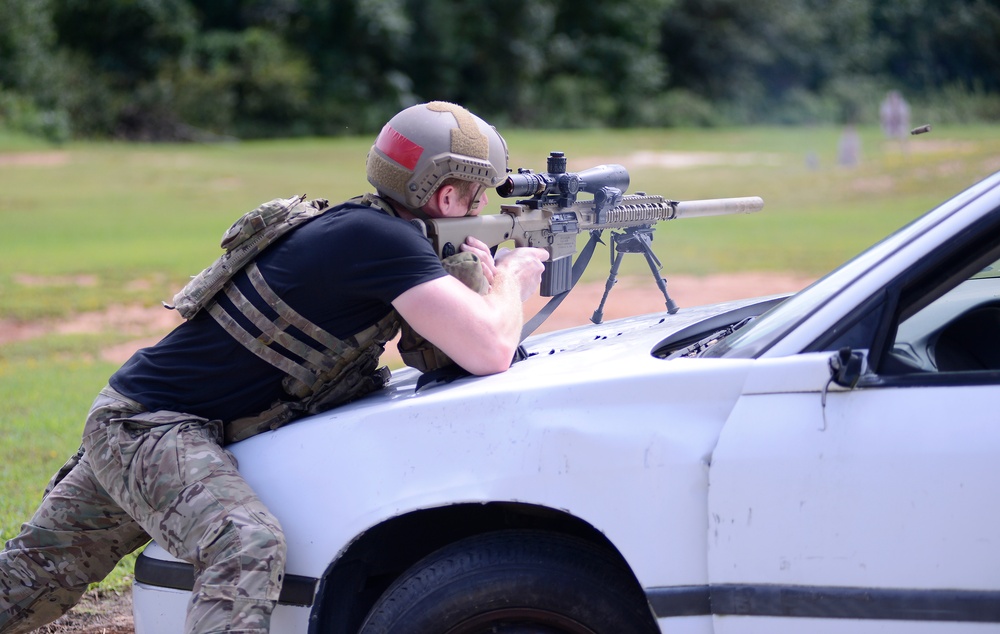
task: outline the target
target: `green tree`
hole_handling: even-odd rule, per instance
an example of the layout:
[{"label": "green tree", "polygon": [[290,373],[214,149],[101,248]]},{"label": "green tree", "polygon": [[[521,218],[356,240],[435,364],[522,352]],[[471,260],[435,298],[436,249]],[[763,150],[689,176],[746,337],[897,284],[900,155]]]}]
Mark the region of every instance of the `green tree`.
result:
[{"label": "green tree", "polygon": [[84,135],[102,136],[112,134],[133,138],[159,138],[173,136],[179,123],[171,102],[172,90],[159,76],[161,69],[175,63],[187,53],[196,33],[197,26],[190,5],[184,0],[53,0],[54,20],[60,46],[67,57],[70,70],[65,79],[65,87],[74,124]]},{"label": "green tree", "polygon": [[[571,79],[580,89],[570,91],[554,104],[556,112],[550,113],[550,117],[567,108],[584,108],[579,125],[593,125],[602,122],[622,126],[655,123],[656,114],[643,109],[653,100],[665,83],[666,74],[659,51],[660,39],[660,22],[667,8],[675,4],[670,0],[637,0],[625,3],[604,2],[600,0],[561,0],[554,24],[556,30],[549,53],[552,76]],[[587,121],[588,108],[594,120]]]},{"label": "green tree", "polygon": [[847,121],[871,114],[887,87],[903,88],[912,97],[950,101],[965,95],[963,112],[987,120],[999,110],[1000,8],[996,0],[713,0],[510,0],[498,4],[475,0],[0,0],[0,124],[55,138],[67,135],[71,121],[75,135],[150,139],[201,139],[224,135],[252,136],[371,133],[402,106],[437,98],[463,103],[499,125],[579,127],[774,122]]},{"label": "green tree", "polygon": [[639,0],[625,4],[575,0],[513,0],[503,3],[483,3],[476,0],[355,0],[333,3],[316,0],[301,0],[288,15],[287,40],[306,53],[318,77],[315,121],[320,130],[335,132],[339,129],[372,130],[400,108],[420,100],[443,99],[460,102],[499,124],[582,126],[637,123],[642,116],[646,104],[664,82],[658,52],[658,19],[668,0]]},{"label": "green tree", "polygon": [[933,0],[874,0],[873,24],[878,34],[891,44],[884,71],[914,91],[931,91],[954,84],[985,89],[994,92],[1000,90],[1000,20],[1000,4],[989,0],[952,0],[944,4]]},{"label": "green tree", "polygon": [[86,55],[97,70],[112,75],[119,84],[133,86],[154,76],[165,62],[176,59],[186,51],[195,35],[197,27],[191,7],[186,0],[55,0],[55,21],[61,46]]},{"label": "green tree", "polygon": [[51,96],[50,80],[56,41],[56,34],[52,24],[51,8],[49,0],[0,0],[0,77],[0,85],[10,89],[40,97]]},{"label": "green tree", "polygon": [[176,67],[167,74],[169,82],[176,87],[175,107],[183,121],[213,133],[254,137],[300,134],[310,131],[304,126],[308,111],[312,72],[305,58],[291,49],[277,34],[258,27],[251,27],[241,31],[211,31],[199,35],[193,47],[190,63]]},{"label": "green tree", "polygon": [[739,0],[680,0],[663,21],[661,50],[671,74],[671,88],[685,89],[708,99],[733,104],[746,120],[761,120],[774,115],[776,106],[788,101],[801,108],[803,94],[821,95],[835,79],[869,75],[877,70],[885,54],[885,43],[872,35],[869,0],[761,0],[754,2]]},{"label": "green tree", "polygon": [[69,137],[69,118],[64,109],[64,101],[58,86],[63,64],[57,52],[57,37],[52,21],[51,3],[47,0],[0,0],[0,125],[16,130],[46,137],[57,142]]},{"label": "green tree", "polygon": [[483,3],[473,0],[408,1],[405,14],[410,25],[404,47],[394,52],[388,61],[410,81],[413,93],[423,98],[436,97],[460,101],[500,122],[508,121],[515,124],[583,127],[608,124],[627,125],[639,122],[644,103],[663,85],[663,71],[657,48],[659,34],[657,22],[669,0],[637,0],[627,3],[609,3],[596,0],[516,0],[504,3]]}]

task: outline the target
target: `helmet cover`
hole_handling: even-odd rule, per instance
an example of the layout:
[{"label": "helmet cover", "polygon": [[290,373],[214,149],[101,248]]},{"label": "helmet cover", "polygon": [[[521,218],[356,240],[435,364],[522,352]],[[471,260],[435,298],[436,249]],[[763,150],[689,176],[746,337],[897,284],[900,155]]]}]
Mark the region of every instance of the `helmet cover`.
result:
[{"label": "helmet cover", "polygon": [[396,201],[411,209],[420,209],[445,179],[454,178],[476,182],[489,187],[497,187],[506,177],[508,156],[506,143],[495,128],[461,106],[446,102],[436,101],[407,108],[396,115],[384,126],[368,154],[366,169],[368,180],[380,194]]}]

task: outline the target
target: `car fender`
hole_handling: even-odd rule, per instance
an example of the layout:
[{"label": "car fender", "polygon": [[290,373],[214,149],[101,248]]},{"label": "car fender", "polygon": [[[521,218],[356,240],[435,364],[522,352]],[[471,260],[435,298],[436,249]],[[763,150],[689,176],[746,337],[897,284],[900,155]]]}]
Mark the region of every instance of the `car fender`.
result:
[{"label": "car fender", "polygon": [[[414,392],[415,374],[405,373],[375,399],[337,409],[240,443],[232,448],[248,480],[284,526],[289,545],[288,573],[317,577],[356,537],[392,518],[423,509],[463,503],[514,502],[558,509],[589,523],[613,542],[644,584],[704,583],[708,464],[720,430],[741,391],[749,360],[659,360],[648,354],[622,355],[622,346],[608,346],[582,354],[538,355],[497,376],[467,378],[446,388]],[[649,543],[665,544],[650,555]],[[649,499],[649,505],[634,505],[634,499]]]}]

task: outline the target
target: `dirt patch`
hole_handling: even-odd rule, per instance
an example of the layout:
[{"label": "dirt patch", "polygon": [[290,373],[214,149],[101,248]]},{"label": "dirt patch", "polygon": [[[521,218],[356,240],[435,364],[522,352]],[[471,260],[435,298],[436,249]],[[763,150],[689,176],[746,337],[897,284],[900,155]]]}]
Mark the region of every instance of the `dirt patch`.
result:
[{"label": "dirt patch", "polygon": [[0,166],[9,166],[53,167],[63,165],[69,162],[70,156],[68,152],[62,151],[54,151],[50,152],[28,152],[8,153],[0,154]]},{"label": "dirt patch", "polygon": [[148,307],[131,305],[127,306],[114,306],[102,311],[85,312],[66,319],[45,319],[28,322],[0,319],[0,345],[13,342],[26,340],[52,334],[97,334],[113,331],[133,338],[128,341],[102,351],[102,359],[111,362],[124,362],[138,348],[154,344],[165,334],[182,322],[182,318],[174,311],[167,310],[160,306]]},{"label": "dirt patch", "polygon": [[71,276],[41,276],[25,274],[14,274],[13,281],[21,286],[36,287],[96,287],[99,281],[96,275],[87,274]]},{"label": "dirt patch", "polygon": [[132,595],[130,589],[118,593],[90,591],[86,593],[80,603],[64,616],[50,624],[34,630],[35,634],[135,634],[132,612]]}]

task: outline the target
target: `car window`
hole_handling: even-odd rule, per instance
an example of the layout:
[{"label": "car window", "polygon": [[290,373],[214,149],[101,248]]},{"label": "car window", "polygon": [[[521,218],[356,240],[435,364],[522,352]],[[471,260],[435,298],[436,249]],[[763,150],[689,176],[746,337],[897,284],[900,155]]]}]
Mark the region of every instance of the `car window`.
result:
[{"label": "car window", "polygon": [[1000,260],[991,264],[978,273],[974,275],[972,279],[981,279],[1000,278]]},{"label": "car window", "polygon": [[995,262],[967,278],[949,291],[899,322],[881,374],[1000,371],[1000,263]]}]

